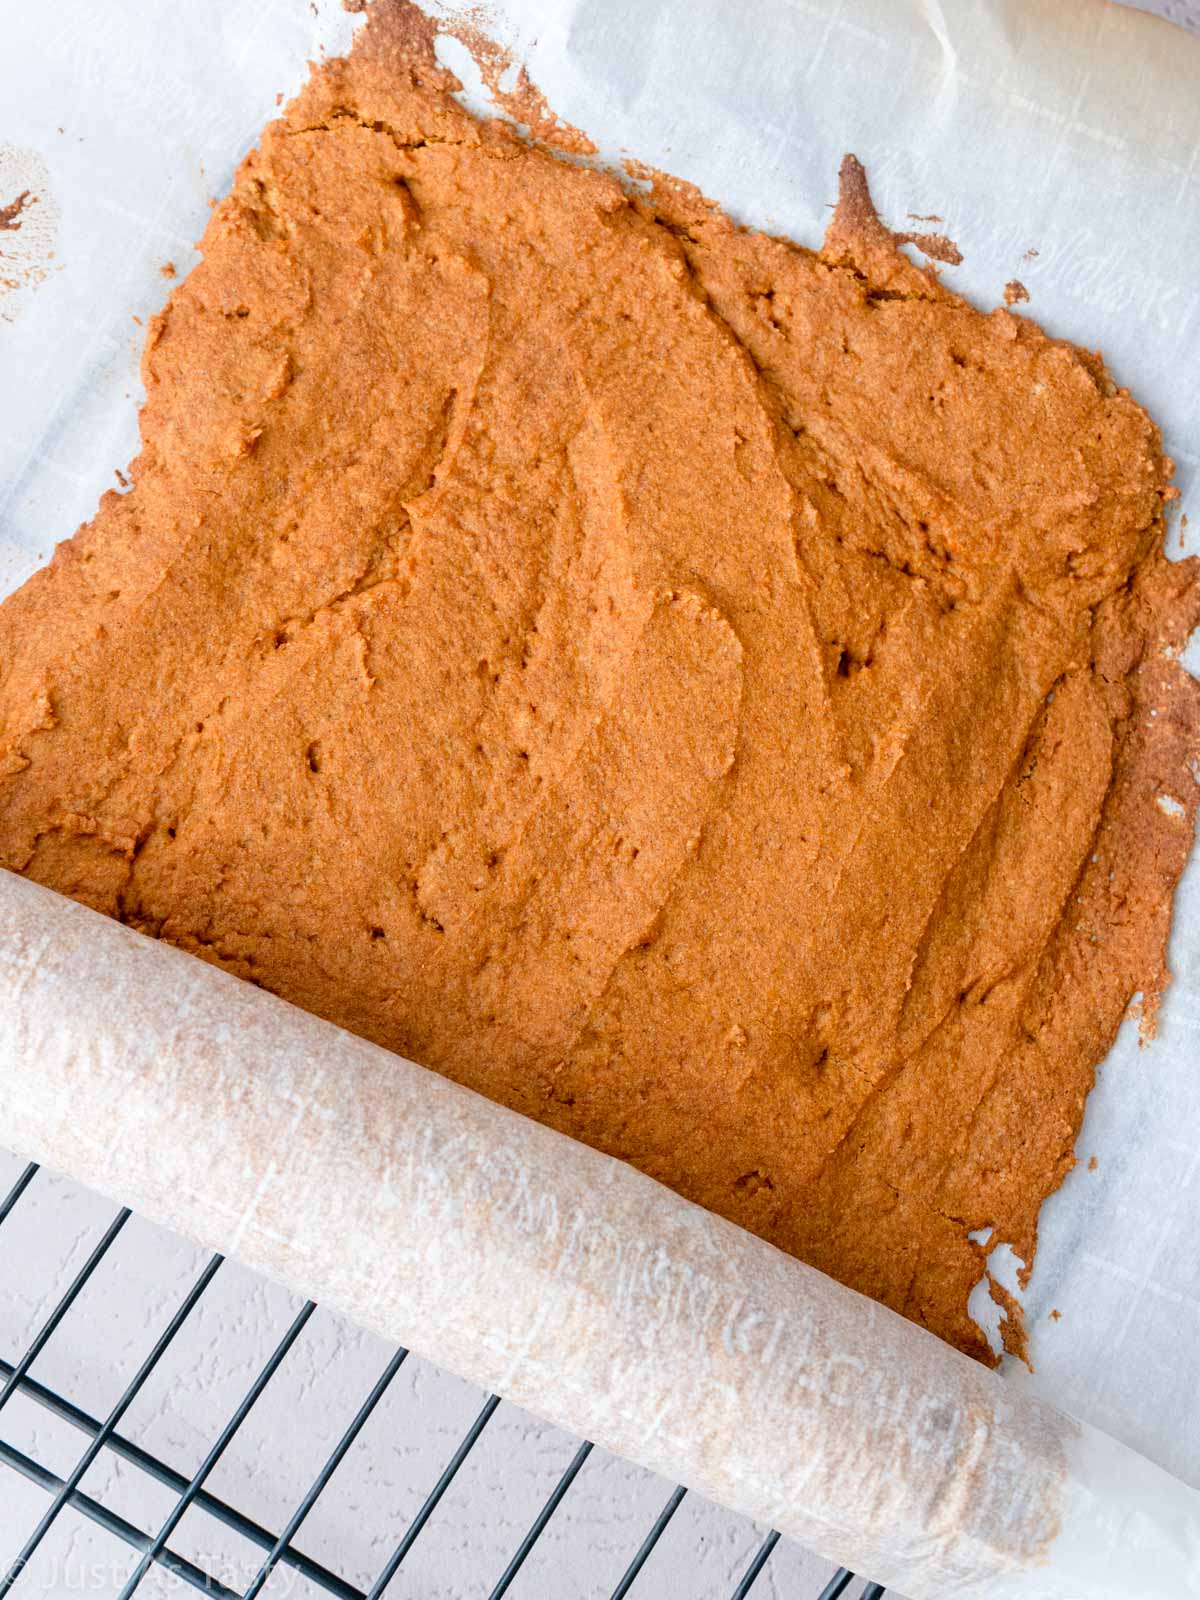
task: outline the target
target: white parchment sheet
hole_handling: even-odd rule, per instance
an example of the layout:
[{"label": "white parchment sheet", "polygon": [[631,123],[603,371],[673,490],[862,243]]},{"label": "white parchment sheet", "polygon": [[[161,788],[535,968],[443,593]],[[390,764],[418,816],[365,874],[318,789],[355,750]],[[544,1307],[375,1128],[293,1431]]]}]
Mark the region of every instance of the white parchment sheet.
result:
[{"label": "white parchment sheet", "polygon": [[[1200,42],[1158,21],[1098,0],[500,0],[498,25],[554,108],[615,156],[623,151],[695,182],[739,218],[817,245],[829,213],[840,155],[851,149],[865,162],[881,213],[899,227],[908,213],[938,213],[966,259],[945,280],[986,306],[1016,277],[1030,290],[1028,312],[1053,332],[1102,349],[1114,372],[1161,421],[1193,527],[1185,542],[1200,541]],[[21,232],[0,232],[0,593],[15,587],[84,518],[136,449],[138,325],[168,292],[159,267],[188,270],[208,206],[273,110],[276,92],[296,89],[309,56],[346,47],[354,24],[331,0],[208,0],[202,5],[139,0],[0,0],[0,207],[26,187],[34,197]],[[1079,1142],[1080,1167],[1045,1208],[1037,1266],[1027,1299],[1036,1375],[1014,1366],[1009,1381],[1110,1432],[1200,1487],[1200,878],[1195,860],[1180,889],[1172,946],[1174,977],[1154,1045],[1140,1051],[1130,1024],[1101,1072]],[[469,86],[479,84],[465,49],[448,39],[445,57]]]}]

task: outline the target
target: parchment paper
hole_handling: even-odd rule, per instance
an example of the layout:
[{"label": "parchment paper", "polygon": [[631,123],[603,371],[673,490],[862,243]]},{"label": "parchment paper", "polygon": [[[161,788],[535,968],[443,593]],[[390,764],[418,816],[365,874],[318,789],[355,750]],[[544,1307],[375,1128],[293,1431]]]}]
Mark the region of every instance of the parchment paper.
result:
[{"label": "parchment paper", "polygon": [[[555,110],[617,156],[621,150],[697,184],[742,220],[816,245],[824,231],[838,157],[847,148],[864,160],[881,213],[899,227],[908,213],[937,213],[966,258],[945,280],[986,308],[1017,278],[1032,298],[1017,309],[1104,355],[1115,373],[1152,411],[1178,464],[1179,512],[1192,511],[1191,550],[1200,542],[1200,43],[1158,20],[1097,0],[759,0],[751,5],[702,0],[494,0],[488,10]],[[1009,1378],[1088,1417],[1200,1485],[1200,879],[1195,857],[1178,895],[1171,956],[1175,977],[1154,1045],[1141,1051],[1131,1021],[1102,1071],[1078,1145],[1080,1168],[1044,1209],[1037,1267],[1027,1298],[1035,1376],[1010,1360]],[[468,53],[451,42],[445,56],[466,83],[478,84]],[[1000,1250],[992,1268],[1014,1288],[1011,1253]],[[972,1302],[981,1321],[995,1318],[982,1292]],[[1170,546],[1179,551],[1181,516],[1175,515]]]},{"label": "parchment paper", "polygon": [[[947,280],[987,305],[1016,277],[1032,295],[1028,310],[1052,331],[1101,348],[1116,373],[1162,422],[1187,508],[1200,515],[1196,419],[1200,406],[1200,44],[1160,22],[1095,0],[821,0],[505,0],[500,23],[555,108],[602,143],[693,180],[742,219],[818,243],[844,149],[865,160],[884,216],[937,212],[966,255]],[[0,234],[0,252],[25,254],[0,309],[0,589],[13,588],[84,517],[135,448],[137,326],[165,297],[161,263],[186,271],[207,206],[272,110],[276,91],[296,88],[307,56],[346,45],[352,21],[326,1],[315,16],[303,0],[209,0],[204,7],[62,0],[53,7],[8,6],[0,68],[0,180],[37,192],[37,235]],[[1028,1298],[1036,1376],[1009,1373],[1015,1394],[1039,1393],[1126,1440],[1192,1483],[1200,1483],[1200,1146],[1200,875],[1193,865],[1180,890],[1171,955],[1176,976],[1154,1045],[1140,1053],[1130,1025],[1100,1075],[1078,1147],[1082,1165],[1044,1211],[1041,1251]],[[446,57],[470,86],[478,81],[464,50],[448,40]]]}]

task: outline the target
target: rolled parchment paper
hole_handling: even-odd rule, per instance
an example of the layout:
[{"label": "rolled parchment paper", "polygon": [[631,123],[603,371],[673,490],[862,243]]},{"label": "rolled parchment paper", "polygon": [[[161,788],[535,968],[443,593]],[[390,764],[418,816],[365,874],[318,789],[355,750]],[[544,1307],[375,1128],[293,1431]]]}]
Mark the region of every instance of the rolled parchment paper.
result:
[{"label": "rolled parchment paper", "polygon": [[1019,1392],[929,1334],[633,1170],[188,956],[22,879],[0,872],[0,1142],[61,1169],[167,1226],[220,1250],[566,1429],[691,1487],[916,1600],[938,1597],[1200,1596],[1200,1495],[1116,1441]]}]

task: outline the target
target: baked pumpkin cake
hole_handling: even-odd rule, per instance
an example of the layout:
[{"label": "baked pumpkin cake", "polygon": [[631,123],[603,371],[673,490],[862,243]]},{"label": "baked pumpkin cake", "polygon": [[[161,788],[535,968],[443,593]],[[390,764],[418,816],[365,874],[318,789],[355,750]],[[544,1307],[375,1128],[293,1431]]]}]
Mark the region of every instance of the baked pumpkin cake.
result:
[{"label": "baked pumpkin cake", "polygon": [[1174,656],[1200,615],[1200,570],[1162,552],[1171,470],[1154,423],[1100,361],[1003,308],[984,315],[907,257],[877,215],[853,158],[821,251],[741,229],[687,187],[660,180],[649,195],[460,107],[420,12],[384,0],[347,58],[323,63],[245,161],[205,231],[201,260],[149,328],[143,361],[146,399],[131,480],[0,611],[0,862],[637,1166],[987,1361],[994,1358],[966,1303],[984,1263],[979,1228],[1032,1262],[1039,1205],[1070,1168],[1086,1092],[1136,990],[1149,1018],[1162,987],[1171,895],[1193,839],[1200,699]]}]

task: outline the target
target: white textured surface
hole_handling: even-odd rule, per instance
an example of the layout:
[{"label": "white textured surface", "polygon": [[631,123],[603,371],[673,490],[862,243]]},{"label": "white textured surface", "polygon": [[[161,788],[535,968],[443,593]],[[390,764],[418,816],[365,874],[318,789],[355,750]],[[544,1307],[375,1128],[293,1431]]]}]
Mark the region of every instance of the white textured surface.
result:
[{"label": "white textured surface", "polygon": [[[480,1406],[480,1391],[411,1356],[296,1541],[302,1551],[364,1588],[378,1572]],[[319,1310],[209,1483],[212,1492],[275,1531],[281,1527],[389,1358],[391,1347]],[[193,1471],[298,1309],[298,1299],[228,1262],[119,1430],[185,1474]],[[502,1406],[389,1593],[431,1600],[486,1595],[574,1451],[576,1441],[511,1406]],[[97,1416],[110,1407],[205,1263],[205,1252],[134,1217],[34,1369],[34,1376]],[[574,1600],[609,1592],[674,1486],[596,1450],[510,1593],[518,1600]],[[0,1233],[0,1356],[14,1360],[114,1215],[114,1207],[59,1177],[40,1176]],[[765,1531],[690,1495],[664,1536],[635,1594],[704,1599],[729,1595]],[[132,1553],[77,1515],[66,1513],[25,1577],[26,1592],[58,1600],[74,1593],[115,1594],[134,1563]],[[234,1587],[250,1582],[260,1553],[201,1512],[191,1511],[170,1545]],[[62,1474],[82,1452],[83,1435],[21,1398],[0,1411],[0,1437]],[[104,1456],[86,1477],[82,1488],[152,1533],[174,1502],[168,1490],[151,1488],[140,1470]],[[815,1594],[832,1569],[791,1545],[779,1545],[755,1591],[771,1600]],[[0,1467],[0,1565],[10,1561],[46,1503],[45,1495]],[[280,1569],[270,1582],[270,1596],[316,1594],[309,1584]],[[0,1155],[0,1192],[17,1177],[22,1163]],[[160,1574],[144,1586],[148,1596],[170,1587]]]},{"label": "white textured surface", "polygon": [[1195,0],[1129,0],[1139,8],[1167,20],[1193,33],[1200,34],[1200,4]]},{"label": "white textured surface", "polygon": [[[55,340],[13,358],[40,376],[28,395],[28,428],[0,439],[0,478],[13,492],[8,526],[36,526],[49,479],[76,520],[90,514],[100,483],[68,466],[80,440],[115,464],[132,454],[131,376],[140,333],[122,318],[154,309],[163,292],[154,268],[169,256],[185,271],[207,193],[223,189],[233,163],[261,124],[275,87],[291,87],[320,24],[297,2],[252,8],[291,29],[296,48],[290,83],[255,53],[252,27],[238,50],[244,78],[224,106],[206,102],[196,86],[205,48],[206,7],[177,8],[177,52],[156,71],[161,183],[153,204],[107,189],[101,210],[125,247],[126,276],[108,285],[108,301],[121,312],[98,324],[83,301],[67,301]],[[479,1396],[431,1368],[407,1368],[328,1499],[315,1513],[300,1544],[361,1583],[368,1576],[456,1441]],[[387,1357],[376,1343],[324,1318],[311,1326],[293,1357],[297,1381],[311,1401],[302,1414],[282,1376],[216,1480],[215,1488],[263,1519],[278,1523]],[[473,1515],[440,1517],[395,1592],[439,1598],[483,1592],[478,1573],[496,1574],[573,1447],[562,1435],[502,1410],[454,1495]],[[52,1343],[36,1369],[46,1382],[66,1385],[79,1403],[101,1409],[165,1319],[199,1259],[187,1247],[142,1224],[131,1224],[84,1306]],[[227,1267],[229,1318],[198,1314],[190,1357],[170,1361],[149,1405],[136,1408],[125,1429],[189,1470],[293,1309],[287,1297]],[[670,1487],[624,1466],[592,1459],[545,1540],[545,1560],[533,1562],[512,1591],[517,1596],[592,1594],[610,1586]],[[108,1207],[60,1182],[34,1191],[0,1237],[0,1355],[18,1350],[65,1273],[64,1256],[77,1266],[110,1214]],[[673,1597],[727,1594],[757,1541],[750,1526],[689,1499],[654,1558],[645,1592]],[[115,1593],[129,1561],[122,1551],[69,1518],[26,1583],[32,1593]],[[1180,1143],[1178,1167],[1128,1222],[1147,1233],[1147,1279],[1121,1289],[1133,1315],[1146,1290],[1172,1292],[1172,1273],[1195,1264],[1153,1262],[1163,1214],[1198,1178],[1192,1146]],[[91,70],[96,9],[66,0],[51,15],[38,8],[37,39],[67,89]],[[14,1401],[0,1416],[0,1434],[18,1443],[35,1435],[49,1465],[72,1461],[79,1437]],[[173,1542],[179,1550],[225,1552],[220,1571],[248,1576],[249,1551],[238,1551],[193,1514]],[[0,1558],[8,1554],[41,1495],[0,1477]],[[779,1551],[755,1593],[802,1595],[817,1587],[800,1553]],[[145,1496],[130,1471],[97,1466],[85,1487],[111,1482],[147,1527],[168,1503]],[[1167,1348],[1155,1359],[1154,1383],[1178,1383],[1180,1405],[1194,1400],[1194,1365]],[[117,119],[137,85],[136,63],[107,85],[107,113]],[[86,254],[94,244],[66,218],[60,249]],[[74,392],[86,372],[85,406],[56,415],[54,396]],[[53,437],[53,461],[39,463],[28,440]],[[1195,25],[1195,9],[1176,0],[1160,8]],[[1190,1299],[1179,1307],[1183,1336],[1194,1337]],[[71,125],[69,97],[64,141],[92,137]],[[278,1573],[269,1592],[303,1592]],[[10,579],[32,559],[27,546],[14,556]],[[46,541],[66,530],[57,510]],[[0,139],[21,136],[0,122]]]}]

